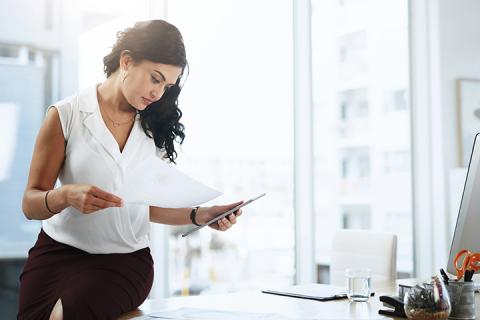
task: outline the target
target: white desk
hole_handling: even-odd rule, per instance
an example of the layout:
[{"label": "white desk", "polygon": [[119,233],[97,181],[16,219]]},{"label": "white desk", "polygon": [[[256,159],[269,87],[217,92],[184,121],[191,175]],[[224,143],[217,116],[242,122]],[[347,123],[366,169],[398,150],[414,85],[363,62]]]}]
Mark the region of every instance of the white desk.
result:
[{"label": "white desk", "polygon": [[[272,295],[259,292],[239,293],[171,298],[154,300],[148,300],[137,310],[122,316],[119,320],[133,319],[138,316],[144,315],[168,309],[185,308],[196,308],[258,313],[275,313],[295,319],[300,319],[304,318],[311,319],[327,319],[331,320],[338,319],[396,319],[384,316],[378,314],[378,310],[384,308],[382,303],[379,300],[379,296],[387,294],[390,295],[396,295],[397,291],[397,283],[386,283],[382,285],[376,285],[375,290],[375,296],[370,298],[368,302],[362,303],[350,303],[347,299],[323,302]],[[476,298],[477,305],[480,306],[480,295],[477,293]],[[480,319],[480,315],[479,308],[477,307],[477,319]]]},{"label": "white desk", "polygon": [[364,303],[350,303],[347,299],[323,302],[279,296],[257,292],[238,293],[226,294],[170,298],[166,299],[148,300],[137,310],[122,316],[119,320],[133,319],[138,316],[160,311],[162,310],[186,307],[191,308],[199,308],[221,310],[260,313],[276,313],[296,319],[304,318],[329,319],[383,319],[387,318],[377,314],[382,304],[378,299],[379,295],[389,294],[393,295],[396,293],[395,284],[389,283],[382,286],[377,285],[375,289],[375,296],[370,298],[368,302]]}]

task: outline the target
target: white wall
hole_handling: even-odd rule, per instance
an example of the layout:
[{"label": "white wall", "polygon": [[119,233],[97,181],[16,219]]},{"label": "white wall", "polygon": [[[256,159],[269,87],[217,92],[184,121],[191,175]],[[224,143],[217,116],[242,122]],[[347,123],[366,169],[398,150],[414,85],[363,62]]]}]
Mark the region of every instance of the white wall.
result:
[{"label": "white wall", "polygon": [[[441,0],[438,7],[439,27],[440,72],[440,103],[443,117],[442,121],[444,148],[444,160],[445,176],[448,177],[453,168],[460,167],[457,121],[456,90],[456,79],[461,78],[471,78],[480,79],[480,1],[474,0]],[[450,246],[451,236],[451,226],[455,221],[448,221],[447,232],[447,245]],[[449,192],[450,182],[447,178],[445,192]],[[451,217],[456,219],[457,212],[450,212]],[[453,208],[450,210],[458,210],[458,208]],[[449,198],[447,193],[445,199]]]},{"label": "white wall", "polygon": [[456,100],[455,81],[459,78],[471,78],[480,79],[480,1],[476,0],[441,0],[439,8],[439,18],[441,22],[439,29],[439,36],[441,68],[441,101],[444,118],[443,122],[445,145],[445,161],[447,169],[459,167],[456,120],[457,120],[456,107]]}]

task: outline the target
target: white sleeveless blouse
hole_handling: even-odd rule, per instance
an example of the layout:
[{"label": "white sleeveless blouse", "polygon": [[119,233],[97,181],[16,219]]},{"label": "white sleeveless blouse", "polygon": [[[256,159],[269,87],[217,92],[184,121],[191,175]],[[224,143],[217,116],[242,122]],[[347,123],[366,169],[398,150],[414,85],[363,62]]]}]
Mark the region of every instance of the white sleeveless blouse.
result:
[{"label": "white sleeveless blouse", "polygon": [[[145,134],[140,123],[138,114],[122,153],[117,142],[105,124],[100,112],[97,96],[97,84],[49,107],[55,107],[58,111],[66,143],[65,160],[59,175],[59,180],[62,185],[71,184],[90,184],[112,193],[122,184],[129,172],[139,163],[146,158],[154,156],[162,158],[165,153],[158,151],[153,140]],[[42,227],[47,234],[57,241],[77,248],[87,252],[104,254],[113,253],[128,253],[147,247],[149,243],[150,224],[149,219],[149,206],[125,203],[123,207],[109,208],[89,214],[84,214],[72,207],[68,207],[58,214],[42,222]]]}]

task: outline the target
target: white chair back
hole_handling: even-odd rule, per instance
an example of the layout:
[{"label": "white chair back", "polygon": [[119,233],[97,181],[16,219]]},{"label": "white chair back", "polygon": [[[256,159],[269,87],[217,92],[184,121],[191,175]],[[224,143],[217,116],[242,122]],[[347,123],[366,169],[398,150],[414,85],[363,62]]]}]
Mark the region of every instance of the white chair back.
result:
[{"label": "white chair back", "polygon": [[397,236],[393,234],[362,230],[341,230],[334,233],[331,257],[330,272],[330,284],[334,285],[345,286],[346,280],[344,271],[348,268],[367,268],[371,269],[372,281],[374,284],[380,282],[396,280],[397,241]]}]

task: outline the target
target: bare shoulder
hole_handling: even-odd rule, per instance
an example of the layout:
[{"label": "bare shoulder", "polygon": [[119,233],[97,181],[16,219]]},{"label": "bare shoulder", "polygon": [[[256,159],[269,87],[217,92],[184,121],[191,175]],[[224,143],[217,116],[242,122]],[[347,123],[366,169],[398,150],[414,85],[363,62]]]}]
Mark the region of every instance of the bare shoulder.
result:
[{"label": "bare shoulder", "polygon": [[53,188],[59,172],[65,158],[65,141],[58,111],[53,107],[48,110],[42,125],[36,139],[31,162],[27,189],[30,187],[34,187],[46,190]]},{"label": "bare shoulder", "polygon": [[56,137],[61,136],[63,141],[63,133],[59,113],[56,107],[50,107],[47,113],[41,128],[40,133],[42,133],[52,138]]}]

